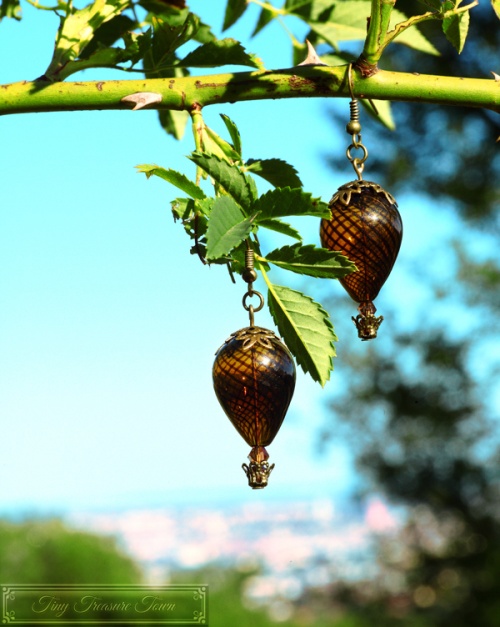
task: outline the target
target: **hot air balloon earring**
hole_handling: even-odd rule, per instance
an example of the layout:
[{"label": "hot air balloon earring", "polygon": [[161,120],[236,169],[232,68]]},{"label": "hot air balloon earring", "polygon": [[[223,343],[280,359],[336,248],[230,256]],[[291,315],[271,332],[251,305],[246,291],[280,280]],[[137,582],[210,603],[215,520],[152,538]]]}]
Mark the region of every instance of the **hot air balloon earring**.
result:
[{"label": "hot air balloon earring", "polygon": [[[265,447],[271,444],[282,424],[294,392],[296,373],[294,361],[287,348],[272,331],[254,325],[254,314],[262,309],[264,304],[264,297],[252,288],[257,276],[254,267],[254,253],[248,241],[243,276],[249,287],[243,298],[243,306],[249,313],[250,325],[232,334],[217,351],[213,367],[213,384],[216,395],[224,411],[238,432],[252,448],[248,457],[250,463],[241,465],[247,476],[249,485],[254,489],[264,488],[274,467],[268,463],[269,455]],[[247,301],[255,297],[260,300],[256,308]]]},{"label": "hot air balloon earring", "polygon": [[[375,317],[376,308],[373,302],[389,275],[395,262],[401,245],[403,228],[402,221],[395,199],[378,184],[363,179],[362,175],[369,150],[361,142],[361,125],[359,121],[359,104],[353,94],[351,73],[352,69],[349,65],[350,111],[350,120],[346,127],[347,133],[351,135],[352,141],[346,152],[347,157],[352,164],[358,179],[342,185],[330,200],[331,219],[322,219],[320,227],[320,238],[323,247],[331,250],[340,251],[356,265],[358,270],[339,280],[353,300],[359,303],[359,314],[353,319],[361,339],[366,340],[375,338],[383,317]],[[361,157],[352,156],[353,150],[361,150]]]}]

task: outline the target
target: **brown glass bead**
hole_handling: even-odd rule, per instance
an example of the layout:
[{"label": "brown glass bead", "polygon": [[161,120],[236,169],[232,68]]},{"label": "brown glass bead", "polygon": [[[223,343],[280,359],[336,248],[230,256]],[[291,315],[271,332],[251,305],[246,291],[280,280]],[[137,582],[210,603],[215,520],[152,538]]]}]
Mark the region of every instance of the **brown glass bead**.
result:
[{"label": "brown glass bead", "polygon": [[222,407],[236,429],[251,447],[265,447],[271,443],[279,430],[283,421],[294,391],[296,374],[293,360],[288,350],[273,332],[259,327],[248,327],[233,334],[221,347],[217,352],[213,368],[213,382],[216,395]]},{"label": "brown glass bead", "polygon": [[374,300],[391,272],[401,245],[403,228],[401,218],[395,200],[378,185],[361,179],[341,186],[330,202],[331,220],[322,219],[320,230],[320,236],[323,247],[333,250],[340,251],[356,265],[357,270],[340,280],[342,284],[353,300],[359,303],[367,303]]},{"label": "brown glass bead", "polygon": [[375,317],[376,308],[373,302],[391,272],[401,245],[403,229],[402,221],[394,198],[379,185],[365,180],[356,180],[341,186],[330,201],[331,219],[322,219],[320,227],[320,237],[322,246],[331,250],[340,251],[356,265],[358,270],[339,280],[353,300],[359,303],[359,314],[354,320],[359,336],[363,341],[375,338],[383,317]]}]

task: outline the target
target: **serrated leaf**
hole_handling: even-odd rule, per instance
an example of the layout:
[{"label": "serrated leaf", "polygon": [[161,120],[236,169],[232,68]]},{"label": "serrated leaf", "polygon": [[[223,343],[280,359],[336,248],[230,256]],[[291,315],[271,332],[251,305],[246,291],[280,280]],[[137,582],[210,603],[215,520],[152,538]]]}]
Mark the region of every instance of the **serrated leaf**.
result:
[{"label": "serrated leaf", "polygon": [[248,6],[247,0],[228,0],[226,8],[222,30],[224,31],[234,24],[244,13]]},{"label": "serrated leaf", "polygon": [[227,65],[240,65],[258,68],[259,66],[253,55],[248,54],[239,41],[231,38],[224,38],[201,45],[180,61],[179,65],[185,67],[217,67]]},{"label": "serrated leaf", "polygon": [[238,246],[242,241],[248,237],[252,229],[252,219],[244,217],[240,208],[232,198],[226,196],[217,198],[213,204],[209,223],[207,231],[207,259],[211,260],[219,258],[227,254],[234,248]]},{"label": "serrated leaf", "polygon": [[45,77],[54,81],[59,80],[58,73],[68,63],[75,60],[92,39],[96,30],[104,23],[120,13],[128,6],[129,0],[96,0],[91,4],[79,10],[72,10],[72,4],[66,5],[67,11],[66,15],[61,18],[61,22],[56,39],[56,43],[52,59],[45,73]]},{"label": "serrated leaf", "polygon": [[493,9],[499,19],[500,19],[500,0],[491,0]]},{"label": "serrated leaf", "polygon": [[233,147],[237,154],[241,157],[242,153],[241,138],[239,131],[236,125],[228,116],[224,114],[220,114],[221,117],[230,135],[231,139],[233,143]]},{"label": "serrated leaf", "polygon": [[153,35],[151,51],[151,57],[148,63],[148,71],[155,70],[164,66],[171,64],[175,51],[194,37],[199,27],[200,21],[199,17],[192,13],[188,13],[183,23],[177,26],[173,26],[169,23],[155,16],[152,21],[153,27]]},{"label": "serrated leaf", "polygon": [[206,196],[202,189],[181,173],[171,169],[166,169],[153,164],[141,164],[136,166],[136,169],[140,172],[146,174],[146,177],[157,176],[172,184],[186,193],[193,199],[201,200],[205,198]]},{"label": "serrated leaf", "polygon": [[244,210],[248,216],[255,197],[255,193],[254,189],[249,181],[238,167],[234,166],[214,155],[203,153],[194,152],[189,157],[193,162],[217,182]]},{"label": "serrated leaf", "polygon": [[300,232],[287,223],[281,221],[276,219],[270,219],[268,220],[259,221],[259,227],[266,228],[293,238],[299,241],[303,241]]},{"label": "serrated leaf", "polygon": [[311,216],[328,218],[331,217],[330,211],[325,203],[316,198],[312,198],[311,194],[303,191],[302,189],[292,189],[286,187],[271,190],[264,194],[254,203],[253,210],[260,212],[257,221],[260,222],[266,220],[280,218],[290,216]]},{"label": "serrated leaf", "polygon": [[309,373],[313,379],[324,386],[330,377],[330,373],[333,369],[333,358],[336,354],[333,342],[337,340],[328,314],[321,305],[302,293],[289,288],[268,283],[268,303],[271,314],[285,343],[293,354],[305,373]]},{"label": "serrated leaf", "polygon": [[462,52],[467,36],[469,27],[470,19],[469,11],[467,11],[462,13],[450,16],[443,19],[443,23],[442,25],[444,34],[448,40],[455,48],[459,54]]},{"label": "serrated leaf", "polygon": [[280,159],[271,159],[257,160],[249,159],[245,164],[247,170],[260,176],[276,187],[283,187],[298,188],[302,187],[302,183],[295,168],[291,165]]},{"label": "serrated leaf", "polygon": [[83,50],[80,55],[81,59],[87,58],[92,54],[97,51],[99,47],[110,47],[121,37],[127,32],[136,28],[136,22],[124,15],[119,14],[100,26],[95,32],[93,37],[87,46]]},{"label": "serrated leaf", "polygon": [[265,257],[265,261],[269,262],[282,268],[296,273],[318,278],[335,279],[342,278],[356,270],[356,266],[346,257],[340,251],[332,251],[322,248],[318,248],[313,245],[302,246],[301,244],[296,244],[292,246],[285,246],[271,252]]}]

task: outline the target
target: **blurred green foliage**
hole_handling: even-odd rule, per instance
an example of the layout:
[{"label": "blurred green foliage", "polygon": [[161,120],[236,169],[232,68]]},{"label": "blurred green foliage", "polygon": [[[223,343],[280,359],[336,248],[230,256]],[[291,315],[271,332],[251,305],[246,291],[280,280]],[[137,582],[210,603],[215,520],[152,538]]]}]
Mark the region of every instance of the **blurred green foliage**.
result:
[{"label": "blurred green foliage", "polygon": [[124,584],[140,583],[142,575],[138,565],[120,549],[115,539],[72,529],[57,519],[45,520],[33,519],[20,522],[0,521],[0,582],[5,583],[24,583],[35,584],[39,583],[94,584],[102,583],[111,584],[117,583]]}]

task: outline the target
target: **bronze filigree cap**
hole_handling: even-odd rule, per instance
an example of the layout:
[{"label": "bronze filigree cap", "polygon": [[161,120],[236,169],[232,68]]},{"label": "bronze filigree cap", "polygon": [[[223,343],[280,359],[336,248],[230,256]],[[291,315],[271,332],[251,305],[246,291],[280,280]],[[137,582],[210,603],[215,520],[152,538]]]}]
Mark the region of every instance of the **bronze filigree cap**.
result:
[{"label": "bronze filigree cap", "polygon": [[362,179],[360,180],[355,180],[347,183],[338,188],[337,192],[333,196],[329,204],[331,205],[338,201],[347,207],[351,202],[351,196],[354,194],[362,194],[369,190],[373,193],[384,195],[388,202],[396,207],[398,206],[393,196],[378,184]]}]

